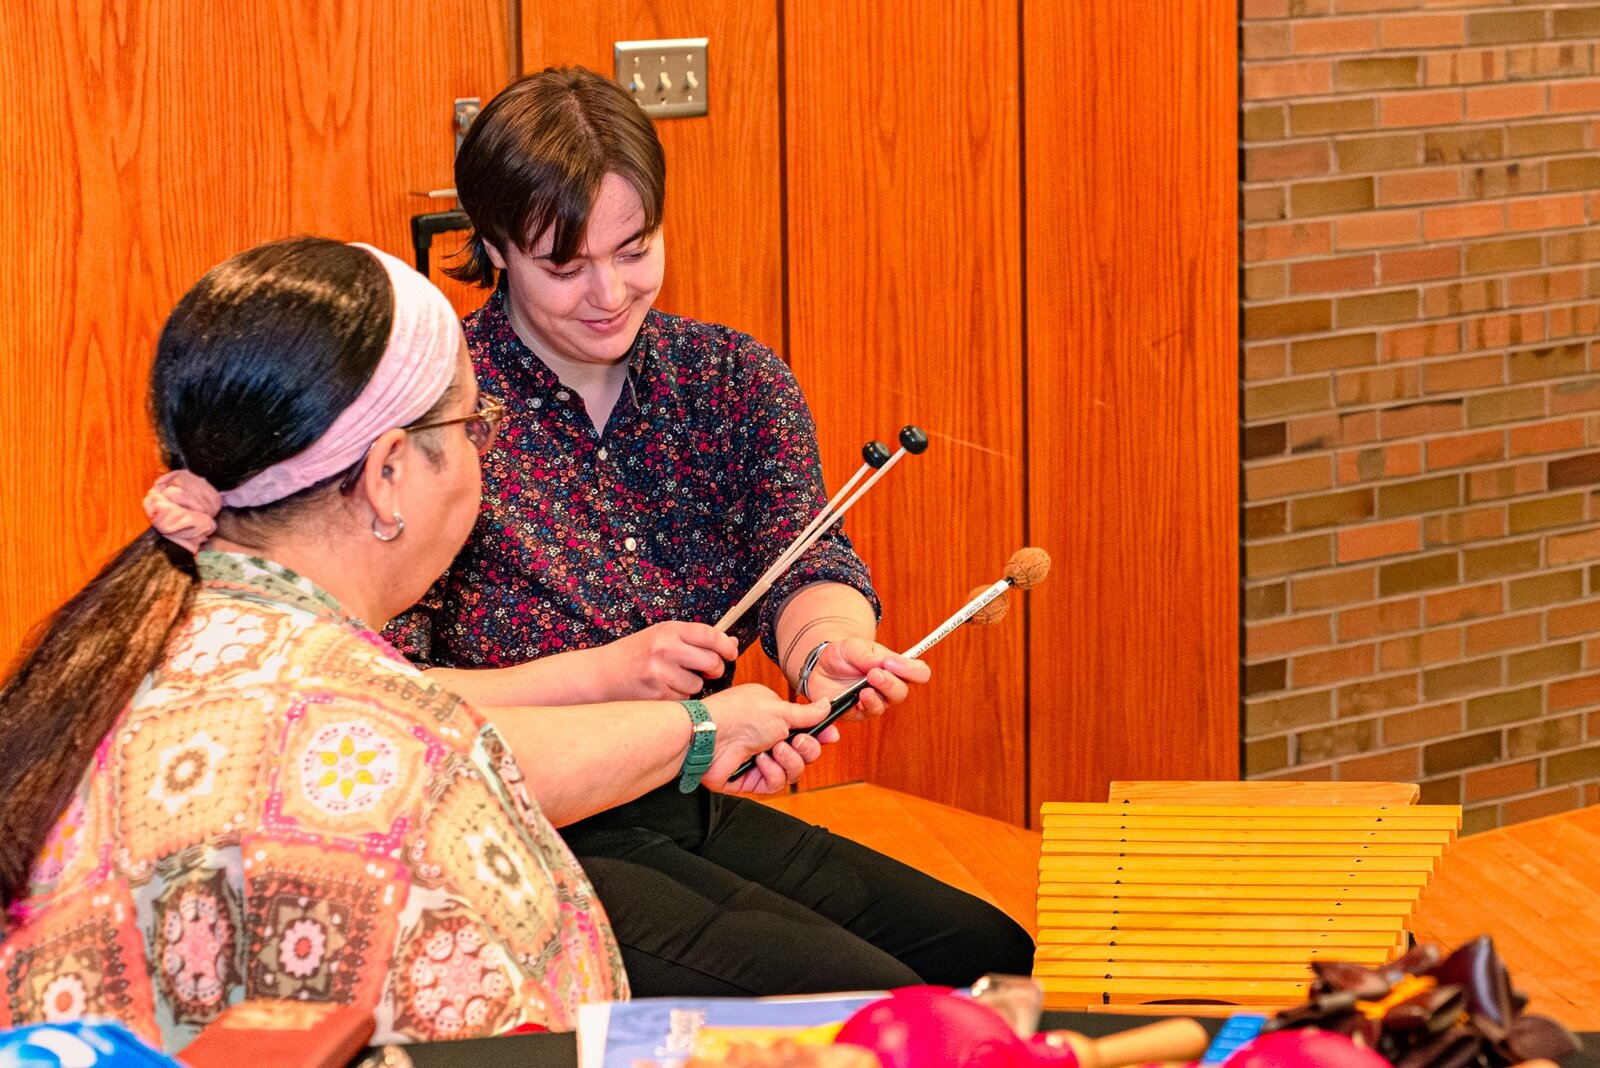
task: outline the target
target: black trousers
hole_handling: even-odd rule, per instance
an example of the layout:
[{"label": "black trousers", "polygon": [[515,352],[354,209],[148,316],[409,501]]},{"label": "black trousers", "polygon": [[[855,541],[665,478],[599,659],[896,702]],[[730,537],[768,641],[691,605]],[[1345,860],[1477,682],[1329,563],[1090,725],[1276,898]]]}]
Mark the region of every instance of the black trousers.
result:
[{"label": "black trousers", "polygon": [[610,916],[635,996],[749,996],[889,988],[922,982],[963,987],[987,972],[1031,973],[1034,945],[1025,931],[997,908],[870,849],[752,801],[701,790],[686,796],[669,784],[637,800],[562,829]]}]

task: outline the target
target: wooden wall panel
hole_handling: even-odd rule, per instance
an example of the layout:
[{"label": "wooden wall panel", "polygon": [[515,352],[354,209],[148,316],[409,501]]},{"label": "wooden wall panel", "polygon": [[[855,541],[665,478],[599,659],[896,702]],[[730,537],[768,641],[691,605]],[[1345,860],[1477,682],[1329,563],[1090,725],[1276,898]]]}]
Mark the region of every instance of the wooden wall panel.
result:
[{"label": "wooden wall panel", "polygon": [[1044,800],[1101,800],[1115,778],[1232,778],[1237,776],[1238,692],[1235,7],[1231,0],[1158,0],[1152,4],[1023,0],[1028,325],[1029,519],[1033,539],[1055,554],[1054,587],[1034,600],[1031,624],[1031,810]]},{"label": "wooden wall panel", "polygon": [[[817,416],[830,485],[839,485],[859,466],[861,443],[875,437],[891,443],[902,424],[919,423],[933,438],[928,454],[901,462],[850,514],[846,528],[871,566],[886,608],[881,635],[894,648],[912,644],[963,603],[970,588],[999,579],[1008,556],[1022,544],[1023,479],[1019,152],[1016,6],[996,0],[919,7],[911,20],[901,4],[820,1],[787,5],[785,29],[791,361]],[[860,778],[1014,822],[1024,821],[1022,619],[1020,610],[996,627],[957,633],[927,655],[936,681],[872,726],[846,725],[844,739],[807,778],[809,785]]]},{"label": "wooden wall panel", "polygon": [[144,411],[145,380],[156,334],[169,307],[204,270],[233,252],[267,239],[303,232],[370,242],[410,259],[408,215],[435,207],[410,192],[450,184],[452,98],[491,94],[504,81],[504,4],[498,0],[276,0],[258,5],[42,0],[0,6],[0,171],[7,185],[0,207],[11,284],[0,322],[0,654],[8,659],[29,628],[144,525],[138,502],[159,465]]},{"label": "wooden wall panel", "polygon": [[[584,6],[584,18],[573,18],[569,6],[525,0],[523,8],[523,65],[528,72],[561,65],[582,65],[610,77],[614,69],[613,44],[620,40],[708,37],[708,116],[656,121],[667,160],[666,232],[668,263],[658,308],[741,329],[782,354],[783,330],[778,74],[778,0],[662,0],[646,4],[631,0],[597,0]],[[742,682],[760,682],[785,693],[784,677],[755,645],[741,657],[736,677]]]}]

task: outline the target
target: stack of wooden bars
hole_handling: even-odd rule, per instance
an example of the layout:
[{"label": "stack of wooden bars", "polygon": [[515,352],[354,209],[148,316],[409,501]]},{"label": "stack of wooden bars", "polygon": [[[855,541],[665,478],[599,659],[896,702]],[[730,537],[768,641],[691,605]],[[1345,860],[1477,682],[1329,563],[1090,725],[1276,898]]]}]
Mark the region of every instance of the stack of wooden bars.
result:
[{"label": "stack of wooden bars", "polygon": [[1377,965],[1404,950],[1406,922],[1418,897],[1460,827],[1460,806],[1309,804],[1154,803],[1123,800],[1107,803],[1046,803],[1042,808],[1043,845],[1038,910],[1039,931],[1035,975],[1045,989],[1046,1006],[1063,1009],[1161,1001],[1198,1001],[1285,1006],[1305,1000],[1310,979],[1309,962],[1317,958]]}]

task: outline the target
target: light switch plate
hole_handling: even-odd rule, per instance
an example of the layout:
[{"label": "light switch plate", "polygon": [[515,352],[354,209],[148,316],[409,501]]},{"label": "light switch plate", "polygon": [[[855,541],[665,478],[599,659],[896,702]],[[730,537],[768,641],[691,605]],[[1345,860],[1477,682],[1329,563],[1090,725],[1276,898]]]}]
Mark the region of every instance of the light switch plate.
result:
[{"label": "light switch plate", "polygon": [[707,37],[660,40],[616,42],[614,48],[615,76],[647,113],[655,117],[687,117],[707,114]]}]

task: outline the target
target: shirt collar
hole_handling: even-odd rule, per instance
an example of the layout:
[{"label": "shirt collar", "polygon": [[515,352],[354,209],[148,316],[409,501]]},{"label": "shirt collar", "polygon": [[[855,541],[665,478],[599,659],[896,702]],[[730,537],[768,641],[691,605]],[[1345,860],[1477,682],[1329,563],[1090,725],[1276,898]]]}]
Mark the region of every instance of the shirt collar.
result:
[{"label": "shirt collar", "polygon": [[[523,365],[535,374],[541,385],[552,391],[561,387],[558,377],[517,334],[509,318],[508,305],[508,288],[502,271],[501,280],[483,309],[488,321],[483,323],[492,336],[500,336]],[[659,336],[659,312],[653,308],[647,312],[628,355],[628,376],[631,386],[637,387],[656,360],[654,340]]]},{"label": "shirt collar", "polygon": [[197,571],[205,587],[241,599],[289,606],[318,616],[352,625],[363,631],[371,629],[359,620],[346,614],[336,599],[310,579],[275,562],[258,556],[202,549],[195,557]]}]

